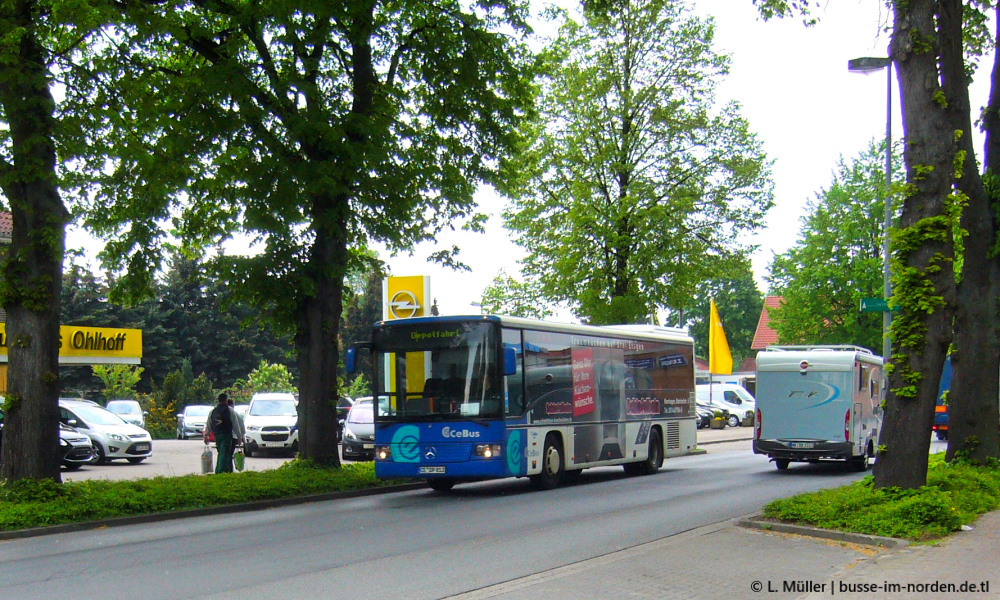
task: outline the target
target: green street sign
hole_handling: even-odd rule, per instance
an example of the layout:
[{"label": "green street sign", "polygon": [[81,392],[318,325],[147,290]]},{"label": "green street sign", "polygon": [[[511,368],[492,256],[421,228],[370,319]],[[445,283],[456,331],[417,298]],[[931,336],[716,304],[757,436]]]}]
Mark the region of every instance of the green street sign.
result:
[{"label": "green street sign", "polygon": [[883,298],[861,298],[860,309],[861,312],[889,312],[888,302]]}]

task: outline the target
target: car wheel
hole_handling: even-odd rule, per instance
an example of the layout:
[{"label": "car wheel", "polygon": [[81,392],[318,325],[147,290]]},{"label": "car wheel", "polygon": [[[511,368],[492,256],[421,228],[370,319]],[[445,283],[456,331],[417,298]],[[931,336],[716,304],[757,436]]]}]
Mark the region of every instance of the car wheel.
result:
[{"label": "car wheel", "polygon": [[139,464],[143,462],[146,458],[147,457],[131,457],[127,459],[130,464]]},{"label": "car wheel", "polygon": [[94,456],[93,463],[99,465],[108,464],[108,460],[103,449],[103,448],[99,442],[93,442],[94,450]]},{"label": "car wheel", "polygon": [[63,463],[63,465],[66,469],[68,471],[75,471],[79,469],[80,469],[81,465],[78,463]]},{"label": "car wheel", "polygon": [[740,421],[737,415],[733,415],[731,414],[728,419],[728,426],[731,427],[737,427],[740,425]]},{"label": "car wheel", "polygon": [[561,446],[556,436],[549,434],[546,438],[542,458],[542,472],[538,475],[531,476],[531,480],[534,486],[539,489],[548,490],[556,488],[559,484],[563,470],[563,462],[561,456]]},{"label": "car wheel", "polygon": [[256,449],[255,445],[250,444],[248,443],[244,443],[244,454],[246,458],[252,457]]}]

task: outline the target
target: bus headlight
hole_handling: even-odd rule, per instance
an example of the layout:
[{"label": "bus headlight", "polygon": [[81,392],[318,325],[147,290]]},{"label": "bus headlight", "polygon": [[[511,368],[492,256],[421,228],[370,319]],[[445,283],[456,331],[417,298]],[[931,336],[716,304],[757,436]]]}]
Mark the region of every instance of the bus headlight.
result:
[{"label": "bus headlight", "polygon": [[501,456],[502,452],[502,446],[499,444],[477,444],[474,449],[474,455],[478,457],[489,458],[495,458]]},{"label": "bus headlight", "polygon": [[377,446],[375,451],[376,457],[380,460],[391,460],[392,458],[391,447],[387,445],[385,446]]}]

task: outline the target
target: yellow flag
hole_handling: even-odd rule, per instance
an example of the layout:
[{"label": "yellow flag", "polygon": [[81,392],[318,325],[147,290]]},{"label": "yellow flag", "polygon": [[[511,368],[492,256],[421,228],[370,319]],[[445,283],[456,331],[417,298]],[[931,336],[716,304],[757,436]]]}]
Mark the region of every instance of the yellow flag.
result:
[{"label": "yellow flag", "polygon": [[709,354],[709,374],[732,374],[732,358],[730,350],[725,334],[714,300],[711,300],[710,309]]}]

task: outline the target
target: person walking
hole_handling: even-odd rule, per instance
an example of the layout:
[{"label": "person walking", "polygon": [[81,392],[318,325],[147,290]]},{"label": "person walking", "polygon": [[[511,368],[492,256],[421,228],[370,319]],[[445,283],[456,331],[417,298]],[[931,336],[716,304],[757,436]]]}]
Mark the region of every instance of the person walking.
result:
[{"label": "person walking", "polygon": [[244,434],[242,430],[242,421],[229,404],[227,394],[223,392],[217,396],[217,404],[210,413],[203,438],[205,444],[209,443],[208,432],[210,431],[215,438],[217,451],[217,460],[215,470],[216,474],[233,472],[233,456],[235,447],[241,443]]}]

